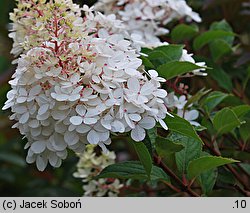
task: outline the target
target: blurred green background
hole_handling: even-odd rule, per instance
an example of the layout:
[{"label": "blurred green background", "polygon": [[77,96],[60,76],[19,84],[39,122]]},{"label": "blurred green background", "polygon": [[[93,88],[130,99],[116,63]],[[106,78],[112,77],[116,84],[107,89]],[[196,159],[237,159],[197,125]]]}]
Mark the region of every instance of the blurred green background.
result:
[{"label": "blurred green background", "polygon": [[[4,111],[0,110],[0,196],[82,196],[82,190],[81,181],[72,177],[78,159],[71,153],[68,158],[64,162],[61,168],[57,169],[49,168],[43,173],[37,171],[34,165],[27,165],[25,162],[26,152],[23,148],[25,142],[17,130],[10,127],[14,124],[8,118],[10,111]],[[246,0],[190,0],[189,2],[196,11],[199,12],[203,19],[200,29],[208,29],[209,25],[214,21],[225,19],[229,22],[238,36],[239,43],[241,43],[241,47],[238,55],[233,62],[235,68],[238,68],[237,73],[233,73],[238,79],[243,78],[239,71],[244,69],[250,61],[250,9],[244,8],[242,5],[243,2],[250,2]],[[11,48],[12,42],[8,37],[9,12],[13,10],[15,4],[15,0],[0,0],[0,109],[6,100],[6,94],[9,89],[8,82],[15,68],[11,63],[13,59],[9,53]],[[205,79],[195,78],[196,84],[190,89],[193,91],[200,89],[199,85],[206,85],[216,89],[217,83],[209,78]],[[77,3],[85,3],[92,5],[94,1],[84,1],[78,0]],[[235,88],[241,81],[234,81]],[[250,92],[249,87],[246,91]],[[228,72],[234,72],[232,70]]]}]

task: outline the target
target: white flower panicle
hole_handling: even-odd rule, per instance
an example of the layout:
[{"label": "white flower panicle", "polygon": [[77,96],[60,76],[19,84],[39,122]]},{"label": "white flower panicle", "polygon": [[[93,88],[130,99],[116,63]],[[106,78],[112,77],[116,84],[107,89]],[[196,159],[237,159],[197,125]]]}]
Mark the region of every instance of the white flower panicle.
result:
[{"label": "white flower panicle", "polygon": [[126,26],[126,30],[128,31],[131,36],[133,40],[139,44],[150,45],[148,46],[154,45],[160,42],[158,36],[168,33],[167,29],[162,27],[170,22],[175,19],[186,18],[198,22],[202,21],[200,17],[197,13],[193,12],[191,8],[187,4],[185,0],[100,0],[95,4],[95,9],[102,11],[106,14],[114,14],[118,16],[118,18],[122,20]]},{"label": "white flower panicle", "polygon": [[[27,162],[32,163],[36,162],[37,168],[43,172],[48,163],[54,167],[59,167],[63,159],[67,158],[67,148],[79,153],[83,151],[88,143],[98,145],[106,152],[106,145],[111,144],[110,133],[120,133],[131,132],[131,137],[136,141],[142,141],[146,136],[145,130],[153,128],[158,121],[166,130],[167,126],[163,120],[168,113],[164,102],[167,92],[160,88],[160,83],[165,80],[158,77],[157,71],[152,70],[147,73],[143,70],[142,63],[136,50],[121,31],[122,25],[114,16],[105,16],[100,13],[94,13],[86,6],[80,9],[68,0],[61,1],[57,0],[46,3],[42,0],[21,0],[19,4],[27,3],[27,15],[24,8],[23,17],[17,19],[22,23],[22,19],[28,18],[33,25],[22,24],[27,32],[33,32],[33,26],[40,26],[32,33],[25,33],[24,42],[19,43],[20,51],[13,51],[17,54],[23,52],[18,61],[18,66],[12,80],[10,82],[12,89],[7,95],[7,100],[3,109],[11,108],[13,114],[10,118],[18,122],[12,127],[17,127],[29,141],[24,148],[28,149]],[[80,10],[85,11],[85,16],[82,20]],[[13,31],[13,35],[18,32]]]},{"label": "white flower panicle", "polygon": [[93,179],[106,167],[110,165],[115,163],[116,156],[114,152],[109,152],[105,154],[103,153],[98,156],[96,154],[94,151],[95,145],[87,145],[84,153],[79,156],[79,161],[77,165],[77,171],[73,175],[77,178],[81,178],[83,183],[84,194],[83,196],[93,197],[94,196],[100,197],[105,196],[114,197],[118,196],[122,187],[124,187],[124,184],[120,183],[119,179],[103,178],[97,180]]}]

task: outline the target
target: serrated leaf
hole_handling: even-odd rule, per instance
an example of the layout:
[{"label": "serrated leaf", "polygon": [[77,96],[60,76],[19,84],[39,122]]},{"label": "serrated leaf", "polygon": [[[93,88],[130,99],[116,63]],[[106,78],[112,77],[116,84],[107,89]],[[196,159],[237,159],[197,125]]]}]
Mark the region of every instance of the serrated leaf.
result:
[{"label": "serrated leaf", "polygon": [[148,175],[149,178],[151,173],[152,167],[152,159],[150,154],[146,146],[143,142],[133,142],[133,145],[135,149],[139,159],[145,170],[147,175]]},{"label": "serrated leaf", "polygon": [[156,151],[159,156],[163,158],[166,157],[167,157],[171,154],[181,151],[184,147],[182,144],[178,143],[176,143],[165,138],[158,136],[156,139]]},{"label": "serrated leaf", "polygon": [[190,162],[187,169],[188,173],[188,178],[191,179],[198,176],[202,173],[209,170],[216,168],[223,165],[228,164],[239,162],[239,161],[232,159],[215,156],[204,156]]},{"label": "serrated leaf", "polygon": [[186,120],[174,114],[173,113],[173,117],[167,116],[164,120],[168,127],[172,132],[175,132],[182,135],[193,139],[202,144],[203,144],[202,140],[201,139],[197,134],[193,126]]},{"label": "serrated leaf", "polygon": [[232,32],[228,32],[223,30],[213,30],[206,32],[195,38],[194,43],[194,49],[196,50],[200,49],[207,44],[208,44],[216,39],[220,39],[225,37],[228,36],[234,37],[236,35]]},{"label": "serrated leaf", "polygon": [[[148,177],[143,166],[140,162],[136,161],[125,161],[127,162],[123,162],[110,165],[102,170],[100,174],[96,177],[96,179],[101,178],[114,178],[127,179],[148,180]],[[169,182],[170,182],[170,180],[167,174],[160,168],[156,166],[153,166],[152,169],[150,176],[150,180],[153,181],[158,181],[163,180]]]},{"label": "serrated leaf", "polygon": [[162,65],[157,68],[159,75],[160,76],[168,80],[181,75],[191,72],[198,69],[204,69],[207,67],[202,67],[197,65],[190,62],[178,61],[174,61]]},{"label": "serrated leaf", "polygon": [[227,133],[231,131],[235,128],[241,125],[241,123],[239,119],[234,112],[234,111],[228,108],[225,108],[216,113],[213,119],[214,128],[216,129],[218,134],[221,135]]},{"label": "serrated leaf", "polygon": [[201,105],[202,104],[208,113],[209,112],[210,112],[218,105],[227,97],[228,97],[228,94],[220,92],[221,91],[215,91],[211,93],[202,101]]},{"label": "serrated leaf", "polygon": [[171,32],[171,36],[172,40],[177,41],[183,41],[191,39],[198,33],[198,27],[194,25],[193,25],[180,24],[176,26]]},{"label": "serrated leaf", "polygon": [[177,168],[182,174],[186,174],[187,170],[187,165],[188,167],[189,162],[199,157],[201,157],[200,156],[202,149],[202,144],[198,141],[194,139],[186,137],[182,135],[178,134],[171,134],[168,139],[176,143],[180,144],[184,146],[184,149],[183,149],[175,154]]}]

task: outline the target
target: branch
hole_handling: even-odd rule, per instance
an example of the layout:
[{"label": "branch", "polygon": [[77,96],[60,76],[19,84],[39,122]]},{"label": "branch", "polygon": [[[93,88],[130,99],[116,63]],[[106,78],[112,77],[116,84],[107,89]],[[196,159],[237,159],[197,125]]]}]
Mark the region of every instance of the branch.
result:
[{"label": "branch", "polygon": [[182,180],[166,165],[160,160],[158,156],[154,155],[154,162],[159,166],[171,177],[181,186],[182,190],[186,192],[191,196],[196,197],[200,197],[200,195],[199,195],[191,189],[188,185],[184,184]]}]

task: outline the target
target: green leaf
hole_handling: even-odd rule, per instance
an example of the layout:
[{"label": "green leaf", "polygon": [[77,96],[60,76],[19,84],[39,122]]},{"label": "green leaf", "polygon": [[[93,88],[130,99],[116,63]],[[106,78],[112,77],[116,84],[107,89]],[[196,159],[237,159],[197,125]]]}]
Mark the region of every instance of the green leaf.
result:
[{"label": "green leaf", "polygon": [[154,49],[152,52],[148,53],[148,58],[152,63],[153,65],[157,67],[162,64],[166,63],[168,61],[168,57],[167,56],[163,51],[157,50]]},{"label": "green leaf", "polygon": [[215,61],[219,60],[221,57],[226,55],[232,52],[233,50],[231,46],[226,41],[221,39],[217,39],[210,43],[209,48],[210,46],[210,50],[213,60]]},{"label": "green leaf", "polygon": [[186,137],[179,134],[171,134],[168,139],[176,143],[178,143],[184,146],[184,149],[183,149],[175,154],[176,162],[176,163],[178,170],[179,171],[183,174],[185,174],[187,171],[187,167],[190,161],[191,161],[199,157],[201,157],[200,156],[202,149],[202,144],[198,141],[191,138]]},{"label": "green leaf", "polygon": [[160,51],[165,53],[166,57],[166,59],[165,63],[173,61],[179,61],[183,53],[183,50],[184,46],[182,45],[163,45],[165,46],[160,46],[154,49],[157,51]]},{"label": "green leaf", "polygon": [[167,157],[171,154],[181,151],[184,147],[182,144],[178,143],[176,143],[165,138],[158,136],[156,139],[156,151],[159,156],[163,158],[166,157]]},{"label": "green leaf", "polygon": [[229,76],[223,69],[219,68],[215,68],[212,70],[208,70],[208,74],[217,82],[220,87],[230,92],[232,91],[233,87],[232,81]]},{"label": "green leaf", "polygon": [[250,106],[248,105],[241,105],[239,106],[233,107],[232,109],[238,118],[244,117],[249,111],[250,113]]},{"label": "green leaf", "polygon": [[10,163],[21,167],[25,167],[26,166],[26,162],[23,159],[23,158],[15,154],[9,153],[0,153],[0,161],[2,161]]},{"label": "green leaf", "polygon": [[[201,173],[198,178],[198,181],[201,187],[202,187],[202,191],[205,195],[209,194],[212,190],[215,184],[216,180],[218,176],[218,169],[216,168],[212,168],[214,169],[211,169]],[[202,152],[201,156],[212,156],[209,153],[203,152]]]},{"label": "green leaf", "polygon": [[[152,156],[154,147],[154,145],[149,137],[148,132],[149,131],[146,131],[146,135],[145,138],[142,142],[146,147],[150,155],[151,156]],[[135,143],[134,141],[133,143]]]},{"label": "green leaf", "polygon": [[147,55],[151,52],[153,51],[153,49],[147,48],[143,48],[142,47],[141,52]]},{"label": "green leaf", "polygon": [[218,105],[227,97],[228,97],[228,94],[223,93],[219,91],[215,91],[213,92],[212,92],[203,100],[201,104],[202,104],[207,112],[210,112]]},{"label": "green leaf", "polygon": [[207,44],[208,44],[216,39],[225,38],[223,37],[229,36],[233,37],[236,35],[232,32],[229,32],[221,30],[213,30],[206,32],[195,38],[194,43],[194,49],[196,50],[200,49]]},{"label": "green leaf", "polygon": [[[233,32],[233,29],[232,28],[226,20],[221,20],[223,21],[215,22],[210,26],[210,30],[222,30],[228,32]],[[224,36],[226,37],[221,38],[225,41],[231,46],[233,45],[234,37],[235,36]]]},{"label": "green leaf", "polygon": [[239,131],[241,137],[245,143],[249,140],[247,139],[250,139],[250,119],[246,119],[246,122],[240,126]]},{"label": "green leaf", "polygon": [[151,61],[145,56],[141,56],[142,61],[144,66],[149,69],[154,69],[155,68]]},{"label": "green leaf", "polygon": [[217,131],[217,133],[221,135],[227,133],[231,131],[235,128],[241,125],[241,123],[240,121],[234,112],[234,111],[228,108],[225,108],[216,113],[213,119],[213,122],[214,126]]},{"label": "green leaf", "polygon": [[172,40],[177,41],[184,41],[192,39],[197,34],[199,30],[197,26],[193,25],[179,24],[171,31],[171,36]]},{"label": "green leaf", "polygon": [[186,136],[193,139],[202,144],[203,144],[202,140],[201,139],[197,134],[193,126],[186,120],[174,114],[173,113],[173,117],[169,116],[167,116],[164,120],[166,123],[170,131],[175,132],[184,136]]},{"label": "green leaf", "polygon": [[203,69],[207,67],[202,67],[197,65],[190,62],[174,61],[162,65],[157,68],[159,75],[160,76],[168,80],[181,75],[185,74],[189,72],[191,72],[197,69]]},{"label": "green leaf", "polygon": [[[112,178],[129,179],[133,179],[142,180],[140,179],[148,180],[148,177],[143,166],[142,166],[140,162],[136,161],[125,161],[127,162],[123,162],[110,165],[102,170],[100,174],[96,177],[96,179],[101,178]],[[160,168],[156,166],[153,166],[152,169],[150,176],[151,181],[158,181],[163,180],[165,181],[170,182],[170,180],[166,173]]]},{"label": "green leaf", "polygon": [[202,188],[203,193],[207,195],[208,194],[212,191],[214,186],[216,182],[216,180],[218,176],[218,170],[216,169],[211,169],[206,171],[199,175],[198,180]]},{"label": "green leaf", "polygon": [[188,178],[191,179],[198,176],[202,173],[209,170],[216,168],[223,165],[232,163],[239,162],[239,161],[232,159],[220,157],[214,156],[204,156],[190,162],[187,169],[188,173]]},{"label": "green leaf", "polygon": [[162,63],[164,63],[166,59],[165,59],[167,56],[163,51],[157,50],[154,49],[152,52],[148,53],[148,58],[150,61],[157,60],[162,60]]},{"label": "green leaf", "polygon": [[182,55],[184,45],[165,45],[152,49],[145,49],[144,47],[143,51],[149,56],[147,57],[142,57],[143,62],[147,65],[146,66],[151,68],[160,66],[161,65],[165,64],[172,61],[179,61]]},{"label": "green leaf", "polygon": [[154,146],[156,141],[157,133],[157,131],[156,127],[153,128],[146,131],[149,138],[151,142],[152,146]]},{"label": "green leaf", "polygon": [[225,150],[221,150],[221,154],[226,157],[231,157],[238,160],[243,161],[248,161],[250,158],[250,153],[248,152],[243,151],[239,151],[232,149],[229,149]]},{"label": "green leaf", "polygon": [[232,173],[228,170],[225,168],[222,167],[218,168],[218,176],[216,182],[219,184],[224,184],[222,185],[226,184],[235,185],[236,181],[236,180]]},{"label": "green leaf", "polygon": [[149,178],[151,173],[152,167],[152,159],[150,154],[147,148],[143,142],[133,142],[133,145],[140,160],[140,161],[144,168]]}]

